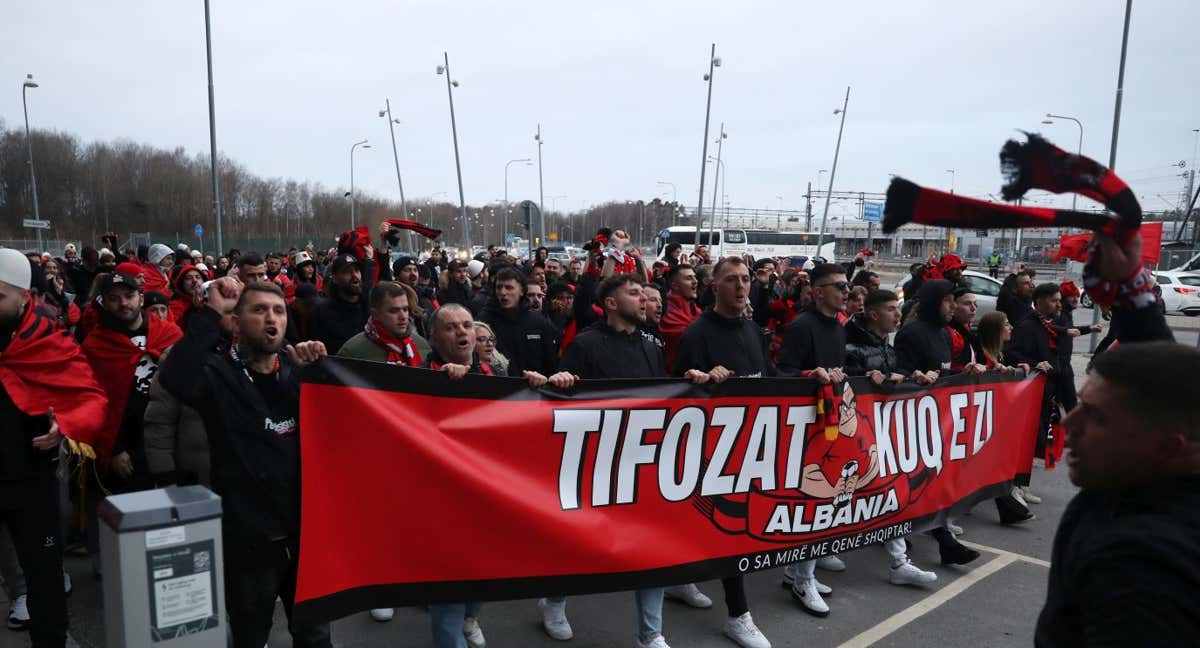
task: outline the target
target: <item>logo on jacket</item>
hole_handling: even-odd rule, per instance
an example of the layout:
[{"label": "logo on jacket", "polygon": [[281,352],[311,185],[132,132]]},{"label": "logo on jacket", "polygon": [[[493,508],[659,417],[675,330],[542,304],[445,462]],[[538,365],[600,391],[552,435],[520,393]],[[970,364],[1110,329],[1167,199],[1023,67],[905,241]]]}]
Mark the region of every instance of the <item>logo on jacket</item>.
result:
[{"label": "logo on jacket", "polygon": [[273,433],[278,436],[283,436],[295,433],[297,430],[297,423],[295,417],[276,422],[269,418],[265,418],[265,430]]}]

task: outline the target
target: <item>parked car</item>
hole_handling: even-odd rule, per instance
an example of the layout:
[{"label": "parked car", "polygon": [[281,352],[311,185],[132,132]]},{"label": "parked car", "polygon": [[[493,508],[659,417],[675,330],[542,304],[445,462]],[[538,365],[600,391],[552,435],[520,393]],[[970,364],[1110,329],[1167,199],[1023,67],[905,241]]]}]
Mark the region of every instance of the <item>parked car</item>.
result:
[{"label": "parked car", "polygon": [[[992,278],[987,274],[966,269],[963,273],[963,281],[972,291],[976,295],[977,311],[973,324],[978,322],[981,317],[996,310],[996,302],[999,295],[1002,282]],[[906,275],[896,284],[895,291],[902,301],[905,299],[904,288],[911,279],[911,275]]]},{"label": "parked car", "polygon": [[1190,316],[1200,315],[1200,273],[1172,271],[1161,271],[1154,273],[1155,279],[1161,288],[1167,314],[1182,314]]}]

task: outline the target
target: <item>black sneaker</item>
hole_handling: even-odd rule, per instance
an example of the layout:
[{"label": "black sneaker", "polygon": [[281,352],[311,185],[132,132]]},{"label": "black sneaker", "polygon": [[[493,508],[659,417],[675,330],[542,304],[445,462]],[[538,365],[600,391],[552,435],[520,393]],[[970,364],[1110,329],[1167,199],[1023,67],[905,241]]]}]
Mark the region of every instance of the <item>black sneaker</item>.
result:
[{"label": "black sneaker", "polygon": [[981,556],[980,552],[972,549],[961,544],[947,545],[939,547],[942,565],[965,565],[977,559]]}]

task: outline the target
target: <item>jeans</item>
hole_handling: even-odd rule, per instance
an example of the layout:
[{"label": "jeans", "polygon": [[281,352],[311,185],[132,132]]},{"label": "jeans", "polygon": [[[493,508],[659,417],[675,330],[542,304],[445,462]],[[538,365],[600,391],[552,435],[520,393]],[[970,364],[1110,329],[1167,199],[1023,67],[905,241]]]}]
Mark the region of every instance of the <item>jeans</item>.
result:
[{"label": "jeans", "polygon": [[65,645],[68,621],[66,599],[63,587],[62,540],[60,533],[59,488],[57,479],[51,473],[35,479],[15,484],[0,491],[0,523],[7,527],[21,568],[25,576],[31,625],[30,629],[32,644],[35,648],[57,648]]},{"label": "jeans", "polygon": [[815,578],[816,559],[801,561],[795,564],[793,573],[796,581],[807,581]]},{"label": "jeans", "polygon": [[429,606],[429,612],[434,648],[466,648],[466,642],[463,632],[463,626],[465,619],[469,617],[478,619],[482,605],[477,603],[461,603]]},{"label": "jeans", "polygon": [[[648,643],[658,636],[662,634],[662,616],[663,598],[665,587],[635,590],[635,600],[637,608],[638,620],[637,639],[643,643]],[[566,597],[547,597],[548,602],[556,604],[565,603]]]},{"label": "jeans", "polygon": [[885,542],[884,547],[890,558],[892,568],[898,567],[908,562],[906,543],[904,537],[899,537]]},{"label": "jeans", "polygon": [[226,606],[234,648],[260,648],[266,645],[270,632],[276,596],[282,601],[295,648],[332,648],[329,624],[306,625],[293,622],[293,610],[297,571],[297,547],[295,543],[284,540],[261,543],[249,543],[232,538],[225,538],[224,546],[231,548],[225,555]]}]

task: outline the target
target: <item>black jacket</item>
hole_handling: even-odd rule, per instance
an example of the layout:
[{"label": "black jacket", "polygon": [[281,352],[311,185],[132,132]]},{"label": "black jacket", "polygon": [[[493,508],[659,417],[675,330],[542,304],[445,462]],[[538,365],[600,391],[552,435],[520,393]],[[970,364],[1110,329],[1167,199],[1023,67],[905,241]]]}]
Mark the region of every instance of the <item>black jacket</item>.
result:
[{"label": "black jacket", "polygon": [[770,319],[770,304],[780,296],[775,289],[777,285],[774,275],[769,283],[763,284],[756,279],[751,282],[749,294],[749,301],[753,311],[754,322],[761,328],[766,328]]},{"label": "black jacket", "polygon": [[895,342],[898,359],[899,374],[910,375],[915,371],[939,371],[945,374],[951,370],[951,341],[947,326],[940,313],[940,305],[945,296],[953,292],[954,284],[945,280],[932,280],[924,282],[917,295],[918,317],[902,327],[898,333]]},{"label": "black jacket", "polygon": [[462,305],[469,309],[471,303],[474,298],[474,290],[470,283],[464,284],[455,284],[451,282],[444,288],[438,290],[436,295],[439,306],[454,303]]},{"label": "black jacket", "polygon": [[666,370],[663,349],[639,330],[627,334],[615,330],[604,321],[599,321],[577,335],[566,348],[562,356],[560,368],[587,379],[646,378],[666,377]]},{"label": "black jacket", "polygon": [[298,537],[300,509],[299,374],[286,353],[278,353],[278,372],[269,386],[273,397],[266,399],[262,390],[226,349],[218,352],[220,338],[219,315],[207,307],[193,316],[184,337],[175,345],[159,372],[158,380],[174,396],[199,412],[209,437],[213,490],[223,498],[223,532],[227,539],[256,542]]},{"label": "black jacket", "polygon": [[895,348],[890,345],[885,338],[881,338],[866,328],[860,315],[855,315],[845,324],[846,334],[846,355],[844,369],[848,375],[862,376],[871,371],[880,371],[887,375],[900,372],[898,358]]},{"label": "black jacket", "polygon": [[1050,346],[1053,339],[1055,347],[1060,344],[1065,334],[1056,331],[1052,334],[1051,329],[1055,328],[1053,321],[1048,328],[1047,322],[1036,314],[1031,317],[1027,317],[1016,325],[1005,351],[1005,359],[1012,364],[1027,363],[1032,367],[1043,361],[1049,362],[1057,371],[1060,366],[1060,358],[1056,350]]},{"label": "black jacket", "polygon": [[21,411],[13,402],[6,389],[0,386],[0,438],[0,494],[8,493],[13,486],[39,478],[51,478],[57,465],[58,451],[41,451],[33,447],[32,440],[49,432],[49,419],[45,416],[30,416]]},{"label": "black jacket", "polygon": [[334,355],[348,339],[363,331],[369,315],[369,303],[364,292],[358,302],[353,303],[342,300],[335,296],[320,301],[311,311],[308,322],[307,339],[324,342],[328,354]]},{"label": "black jacket", "polygon": [[844,366],[846,359],[846,331],[837,319],[824,316],[814,309],[802,313],[783,329],[777,363],[779,372],[785,375],[797,375],[804,371],[822,368],[830,369]]},{"label": "black jacket", "polygon": [[1200,477],[1161,478],[1148,485],[1119,492],[1082,491],[1074,497],[1062,515],[1053,546],[1046,599],[1035,629],[1036,648],[1057,648],[1095,646],[1136,646],[1179,647],[1200,645],[1200,574]]},{"label": "black jacket", "polygon": [[778,373],[770,358],[768,339],[754,322],[743,317],[732,319],[726,318],[711,310],[703,312],[682,334],[676,353],[673,375],[680,376],[692,369],[707,372],[719,365],[732,371],[738,377],[774,376]]},{"label": "black jacket", "polygon": [[509,311],[504,310],[493,299],[482,311],[478,319],[489,325],[496,334],[496,349],[509,360],[508,375],[520,377],[525,370],[535,371],[547,376],[555,372],[558,366],[559,332],[541,313],[531,310],[525,300],[521,300],[518,307]]}]

